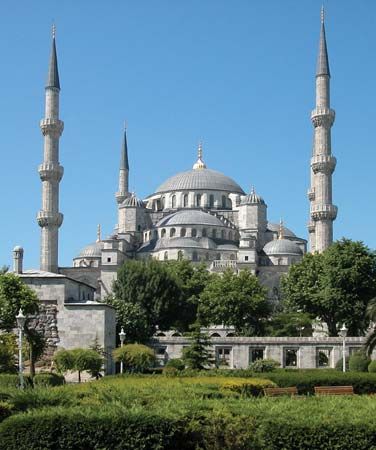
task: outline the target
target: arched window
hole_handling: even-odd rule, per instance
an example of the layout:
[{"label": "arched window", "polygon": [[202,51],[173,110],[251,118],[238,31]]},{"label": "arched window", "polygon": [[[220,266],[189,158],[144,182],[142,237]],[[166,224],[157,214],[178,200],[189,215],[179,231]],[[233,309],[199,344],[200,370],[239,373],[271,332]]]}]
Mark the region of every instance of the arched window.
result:
[{"label": "arched window", "polygon": [[175,228],[171,228],[170,231],[170,237],[174,237],[176,233],[176,229]]},{"label": "arched window", "polygon": [[232,201],[229,197],[227,200],[228,206],[231,210],[232,208]]},{"label": "arched window", "polygon": [[179,261],[183,260],[183,257],[184,255],[182,250],[179,250],[178,253],[178,259]]},{"label": "arched window", "polygon": [[217,253],[216,256],[216,260],[220,260],[221,258],[221,257],[220,253]]},{"label": "arched window", "polygon": [[198,259],[198,255],[196,251],[195,250],[192,254],[192,259],[193,261],[197,261]]},{"label": "arched window", "polygon": [[164,209],[165,207],[165,199],[164,195],[161,199],[161,208]]},{"label": "arched window", "polygon": [[187,236],[186,235],[186,229],[185,228],[181,228],[180,232],[180,236],[183,237]]},{"label": "arched window", "polygon": [[213,338],[217,337],[221,337],[219,333],[215,332],[211,334],[210,337]]},{"label": "arched window", "polygon": [[168,260],[168,253],[166,250],[164,253],[164,260]]},{"label": "arched window", "polygon": [[230,230],[228,234],[228,239],[231,240],[233,240],[233,234]]},{"label": "arched window", "polygon": [[173,210],[175,207],[176,209],[176,195],[173,195],[172,198],[171,202]]},{"label": "arched window", "polygon": [[227,200],[225,195],[222,195],[222,208],[226,208],[226,200]]},{"label": "arched window", "polygon": [[225,239],[225,230],[221,230],[221,238],[224,239]]},{"label": "arched window", "polygon": [[204,228],[202,230],[202,237],[207,237],[207,230],[208,229]]},{"label": "arched window", "polygon": [[236,258],[234,254],[231,254],[230,256],[230,260],[235,260]]},{"label": "arched window", "polygon": [[214,206],[214,196],[212,193],[209,197],[209,206],[212,207]]},{"label": "arched window", "polygon": [[206,261],[209,261],[209,253],[206,253],[205,257]]},{"label": "arched window", "polygon": [[217,233],[216,229],[213,229],[212,232],[212,237],[215,238],[217,237]]},{"label": "arched window", "polygon": [[163,239],[166,235],[166,229],[162,229],[161,232],[161,236]]},{"label": "arched window", "polygon": [[141,227],[139,224],[137,227],[138,232],[139,231],[141,231]]},{"label": "arched window", "polygon": [[183,199],[183,205],[184,207],[188,207],[188,194],[184,194]]},{"label": "arched window", "polygon": [[196,197],[196,207],[200,207],[201,205],[201,194],[197,194]]},{"label": "arched window", "polygon": [[197,235],[197,230],[193,228],[191,232],[191,236],[193,237],[196,237]]},{"label": "arched window", "polygon": [[278,258],[278,265],[282,265],[283,263],[283,258]]}]

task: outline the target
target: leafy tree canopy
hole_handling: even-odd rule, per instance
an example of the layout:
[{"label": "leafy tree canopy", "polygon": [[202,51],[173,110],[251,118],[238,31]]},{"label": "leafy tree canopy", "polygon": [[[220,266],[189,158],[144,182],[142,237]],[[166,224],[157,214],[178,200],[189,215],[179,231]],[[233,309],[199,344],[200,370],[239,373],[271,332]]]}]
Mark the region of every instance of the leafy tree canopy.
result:
[{"label": "leafy tree canopy", "polygon": [[271,307],[267,299],[267,292],[265,288],[261,286],[256,276],[247,270],[243,270],[238,274],[228,270],[221,275],[213,275],[200,297],[199,309],[198,313],[200,320],[206,326],[223,324],[229,326],[234,326],[237,334],[247,335],[251,336],[258,335],[262,335],[264,331],[265,319],[268,318],[271,312]]},{"label": "leafy tree canopy", "polygon": [[182,359],[186,367],[190,369],[196,369],[201,370],[206,368],[211,365],[214,361],[211,353],[209,349],[210,343],[210,339],[206,333],[202,332],[200,324],[197,322],[191,325],[191,329],[190,338],[191,342],[189,346],[183,348],[183,352]]},{"label": "leafy tree canopy", "polygon": [[88,371],[93,376],[98,376],[102,368],[103,363],[103,359],[96,351],[91,349],[75,348],[76,349],[66,350],[62,349],[57,352],[54,357],[54,361],[59,371],[64,373],[68,371],[78,371],[78,381],[81,382],[81,371]]},{"label": "leafy tree canopy", "polygon": [[312,336],[312,318],[308,314],[299,312],[289,311],[285,312],[284,311],[274,314],[272,317],[266,328],[266,334],[269,336],[289,336],[293,337],[302,336]]},{"label": "leafy tree canopy", "polygon": [[365,314],[368,303],[376,294],[376,254],[372,252],[361,242],[355,242],[348,239],[342,239],[331,246],[321,254],[306,254],[301,263],[293,265],[286,276],[282,278],[281,283],[285,307],[291,310],[300,310],[313,316],[317,317],[327,325],[330,336],[337,336],[342,323],[346,324],[349,336],[356,336],[364,333],[368,325]]},{"label": "leafy tree canopy", "polygon": [[125,371],[133,372],[143,372],[154,364],[156,360],[154,352],[150,347],[140,344],[128,344],[121,347],[116,348],[113,352],[113,356],[116,362],[123,362]]}]

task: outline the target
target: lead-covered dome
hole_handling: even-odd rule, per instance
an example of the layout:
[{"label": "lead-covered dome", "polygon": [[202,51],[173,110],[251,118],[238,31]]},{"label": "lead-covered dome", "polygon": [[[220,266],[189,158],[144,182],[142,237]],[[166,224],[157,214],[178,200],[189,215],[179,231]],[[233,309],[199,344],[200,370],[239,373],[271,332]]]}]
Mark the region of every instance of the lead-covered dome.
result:
[{"label": "lead-covered dome", "polygon": [[161,219],[156,225],[156,227],[172,226],[189,225],[206,225],[213,226],[224,227],[225,225],[219,218],[215,216],[200,210],[189,210],[181,210],[175,213],[170,214]]},{"label": "lead-covered dome", "polygon": [[265,254],[270,256],[279,255],[302,255],[302,251],[299,246],[295,243],[289,240],[285,239],[276,239],[269,242],[264,246],[263,250]]},{"label": "lead-covered dome", "polygon": [[196,190],[213,190],[239,194],[244,195],[244,192],[240,186],[233,180],[229,177],[217,171],[205,168],[201,168],[199,169],[194,169],[184,172],[179,173],[169,178],[157,188],[156,193],[162,193],[175,191]]},{"label": "lead-covered dome", "polygon": [[100,258],[101,256],[101,252],[103,248],[103,243],[101,240],[100,242],[96,242],[88,245],[81,250],[79,254],[76,258],[83,258],[87,257],[92,258]]},{"label": "lead-covered dome", "polygon": [[[280,224],[272,223],[268,222],[267,227],[268,230],[273,232],[277,232],[278,233],[280,229]],[[289,229],[284,226],[283,227],[283,236],[286,237],[296,237],[296,235]]]}]

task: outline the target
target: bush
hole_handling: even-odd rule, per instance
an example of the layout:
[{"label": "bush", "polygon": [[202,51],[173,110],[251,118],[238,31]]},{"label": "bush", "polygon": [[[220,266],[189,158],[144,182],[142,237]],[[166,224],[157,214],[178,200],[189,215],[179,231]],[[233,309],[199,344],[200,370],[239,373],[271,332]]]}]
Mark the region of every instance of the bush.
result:
[{"label": "bush", "polygon": [[122,347],[119,347],[113,351],[113,356],[116,362],[123,362],[124,368],[126,371],[135,372],[143,372],[154,364],[156,360],[154,352],[151,348],[141,344],[128,344]]},{"label": "bush", "polygon": [[59,350],[54,357],[54,361],[58,370],[63,373],[69,371],[69,370],[78,372],[78,381],[81,382],[81,372],[86,371],[90,373],[94,377],[98,376],[102,368],[103,363],[103,359],[95,350],[89,349],[76,348],[71,350]]},{"label": "bush", "polygon": [[13,406],[10,404],[6,402],[1,402],[0,400],[0,422],[1,422],[12,414]]},{"label": "bush", "polygon": [[256,373],[269,372],[271,372],[281,365],[279,362],[272,359],[259,359],[250,364],[249,369],[250,370]]},{"label": "bush", "polygon": [[16,364],[15,355],[17,350],[16,337],[13,333],[2,333],[0,336],[0,373],[12,373],[16,372]]},{"label": "bush", "polygon": [[262,379],[252,378],[254,379],[243,380],[239,379],[239,380],[234,379],[230,381],[225,381],[221,386],[221,390],[225,392],[228,391],[235,392],[239,394],[243,397],[255,397],[263,395],[263,388],[276,387],[276,383],[266,379]]},{"label": "bush", "polygon": [[182,359],[176,358],[174,359],[172,359],[168,360],[165,366],[165,368],[174,368],[178,370],[179,371],[181,371],[185,369],[185,364]]},{"label": "bush", "polygon": [[[15,388],[19,387],[19,375],[17,374],[0,374],[0,387],[5,388]],[[32,386],[32,380],[30,376],[26,375],[24,375],[24,383],[25,387],[29,387]]]},{"label": "bush", "polygon": [[373,373],[375,373],[376,371],[376,360],[373,360],[369,363],[368,368],[368,372]]},{"label": "bush", "polygon": [[[343,371],[343,358],[341,358],[336,362],[335,367],[335,369],[339,371]],[[345,361],[346,367],[346,371],[349,371],[349,358],[350,357],[346,356]]]},{"label": "bush", "polygon": [[63,385],[65,382],[64,376],[53,373],[39,373],[35,375],[33,379],[33,383],[34,387],[41,387],[56,386]]},{"label": "bush", "polygon": [[350,371],[359,372],[367,372],[368,366],[370,362],[370,358],[363,352],[357,352],[353,354],[352,354],[349,359],[349,369]]}]

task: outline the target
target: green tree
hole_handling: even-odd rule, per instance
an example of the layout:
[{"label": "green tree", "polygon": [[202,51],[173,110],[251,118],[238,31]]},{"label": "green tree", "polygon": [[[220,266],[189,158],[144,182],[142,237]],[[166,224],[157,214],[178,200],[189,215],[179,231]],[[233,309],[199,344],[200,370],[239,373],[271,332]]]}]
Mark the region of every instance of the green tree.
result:
[{"label": "green tree", "polygon": [[261,286],[256,276],[247,270],[243,270],[238,274],[228,270],[221,275],[212,276],[209,281],[206,287],[201,294],[198,312],[199,320],[206,326],[223,324],[229,326],[234,326],[237,334],[253,336],[254,335],[262,335],[264,331],[265,321],[271,313],[271,307],[267,299],[267,292],[265,288]]},{"label": "green tree", "polygon": [[46,348],[46,340],[43,334],[34,329],[35,328],[27,327],[25,329],[25,334],[27,342],[27,349],[29,357],[30,365],[30,374],[33,378],[35,374],[35,365],[37,361],[41,358]]},{"label": "green tree", "polygon": [[143,372],[154,364],[156,360],[154,352],[150,347],[140,344],[128,344],[121,347],[116,348],[113,352],[113,356],[116,362],[123,362],[124,368],[126,371],[142,373]]},{"label": "green tree", "polygon": [[77,349],[66,350],[62,349],[57,352],[54,357],[54,361],[59,372],[76,371],[78,372],[78,381],[81,382],[81,373],[85,371],[89,372],[93,377],[97,377],[101,370],[103,363],[103,359],[96,351],[89,349],[75,348]]},{"label": "green tree", "polygon": [[0,373],[10,373],[15,372],[16,368],[16,361],[15,356],[17,349],[16,336],[12,333],[2,333],[0,336]]},{"label": "green tree", "polygon": [[191,262],[187,260],[180,260],[178,261],[169,261],[165,264],[169,272],[174,276],[181,291],[180,308],[180,312],[179,317],[176,321],[175,326],[179,331],[187,331],[190,325],[196,321],[197,317],[197,312],[200,294],[204,289],[212,276],[204,263],[202,263],[195,265]]},{"label": "green tree", "polygon": [[371,355],[373,351],[376,346],[376,325],[375,327],[376,321],[376,297],[369,302],[369,303],[367,307],[366,314],[366,316],[371,323],[374,324],[371,329],[368,335],[367,336],[365,344],[365,350],[368,356],[372,356]]},{"label": "green tree", "polygon": [[289,311],[284,311],[276,313],[272,316],[270,321],[267,326],[266,331],[267,336],[289,336],[293,337],[302,336],[312,336],[312,319],[308,314],[299,312]]},{"label": "green tree", "polygon": [[22,281],[19,276],[12,273],[0,273],[0,330],[10,331],[16,327],[16,317],[21,307],[25,315],[32,315],[37,313],[39,309],[39,301],[35,292],[25,284]]},{"label": "green tree", "polygon": [[113,287],[113,296],[108,298],[108,303],[114,306],[116,310],[118,327],[123,327],[129,341],[136,341],[145,342],[154,334],[157,324],[162,331],[174,327],[175,323],[181,320],[181,291],[175,278],[169,271],[165,265],[155,260],[141,261],[132,260],[125,263],[118,271],[118,275]]},{"label": "green tree", "polygon": [[182,359],[185,365],[189,369],[193,369],[202,370],[213,364],[214,360],[213,361],[212,352],[209,350],[210,344],[211,346],[209,337],[206,333],[202,332],[201,325],[197,322],[191,325],[190,341],[191,341],[190,345],[184,348],[183,349]]},{"label": "green tree", "polygon": [[327,325],[330,336],[337,336],[340,324],[346,323],[349,336],[362,335],[367,328],[368,322],[366,315],[366,309],[369,302],[376,294],[376,254],[372,252],[361,242],[355,242],[347,239],[343,239],[335,243],[322,253],[309,254],[305,255],[301,263],[291,266],[287,275],[282,278],[281,284],[286,308],[293,311],[300,310],[310,315],[318,318]]}]

